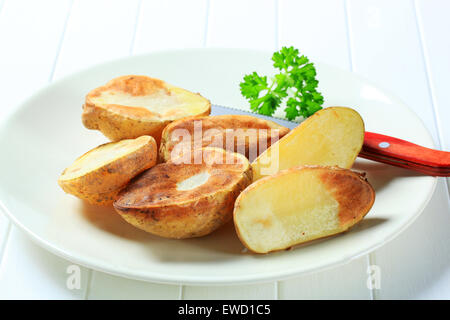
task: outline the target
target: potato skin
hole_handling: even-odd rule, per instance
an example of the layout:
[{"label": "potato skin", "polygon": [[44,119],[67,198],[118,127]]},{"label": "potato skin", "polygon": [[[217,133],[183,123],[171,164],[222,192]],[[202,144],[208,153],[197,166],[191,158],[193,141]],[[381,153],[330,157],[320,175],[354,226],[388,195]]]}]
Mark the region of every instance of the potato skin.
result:
[{"label": "potato skin", "polygon": [[[367,214],[373,205],[375,200],[375,191],[366,178],[364,173],[361,173],[350,170],[337,167],[333,167],[330,169],[322,172],[320,175],[321,180],[332,195],[340,205],[339,216],[340,225],[343,231],[347,230],[363,219]],[[361,194],[359,199],[355,197],[356,194]],[[357,181],[361,182],[360,184],[354,183]]]},{"label": "potato skin", "polygon": [[[148,142],[133,153],[122,157],[104,165],[97,169],[74,179],[69,180],[61,179],[67,170],[65,169],[58,180],[58,183],[65,192],[73,195],[95,205],[107,206],[112,204],[118,193],[133,177],[145,170],[154,166],[157,162],[157,146],[154,138],[148,136]],[[101,145],[87,152],[83,155],[79,157],[76,161],[98,149],[98,148],[115,142],[113,142]]]},{"label": "potato skin", "polygon": [[[212,232],[230,220],[232,216],[235,200],[238,196],[252,181],[251,166],[245,157],[238,155],[243,158],[245,167],[241,172],[222,170],[216,167],[210,170],[217,172],[212,174],[205,186],[194,189],[188,196],[179,201],[175,200],[164,203],[152,203],[136,205],[137,201],[150,193],[162,198],[176,199],[175,183],[180,181],[199,172],[199,169],[193,166],[190,173],[190,166],[185,164],[162,163],[149,170],[136,178],[124,189],[120,192],[113,206],[124,220],[136,227],[150,233],[167,238],[180,239],[204,236]],[[171,178],[164,182],[164,189],[154,189],[150,192],[144,187],[156,181],[163,181],[169,174]],[[187,172],[178,172],[182,166]],[[225,187],[217,187],[225,182]],[[231,179],[232,183],[226,183]]]},{"label": "potato skin", "polygon": [[[171,157],[171,153],[178,142],[172,140],[171,135],[174,131],[180,129],[188,131],[191,137],[191,145],[186,147],[192,149],[194,148],[194,121],[201,121],[203,134],[211,129],[220,131],[222,145],[216,145],[207,137],[203,137],[199,143],[201,147],[224,147],[227,151],[243,153],[250,161],[254,160],[250,155],[249,150],[258,150],[257,156],[265,150],[259,150],[260,142],[265,141],[267,147],[270,147],[273,138],[281,139],[291,130],[274,122],[247,115],[220,115],[218,116],[195,116],[183,118],[175,121],[168,125],[163,129],[159,154],[161,161],[168,161]],[[257,130],[262,129],[267,130],[268,134],[266,137],[260,134],[253,139],[249,139],[249,136],[243,136],[244,141],[235,140],[231,150],[225,140],[225,129],[237,130],[241,129],[245,130],[249,129],[253,129]],[[276,137],[275,134],[273,130],[278,130]]]},{"label": "potato skin", "polygon": [[[86,128],[101,131],[108,138],[113,141],[136,138],[143,135],[148,135],[154,137],[158,145],[159,145],[163,128],[174,120],[162,119],[147,109],[147,108],[126,106],[114,104],[104,105],[96,104],[95,100],[103,91],[113,89],[139,96],[153,91],[156,89],[168,89],[167,84],[161,80],[142,76],[130,75],[116,78],[112,80],[105,85],[95,89],[88,93],[83,107],[82,122]],[[208,108],[203,112],[198,115],[200,116],[209,115],[211,111],[211,105],[208,100]]]},{"label": "potato skin", "polygon": [[[87,128],[101,131],[106,137],[112,141],[119,141],[123,139],[129,139],[136,138],[143,135],[148,135],[154,137],[157,143],[159,144],[162,131],[166,125],[172,121],[153,121],[149,120],[143,121],[136,118],[131,118],[127,115],[113,112],[109,109],[102,106],[97,106],[86,99],[86,102],[83,106],[82,121],[83,125]],[[116,106],[114,110],[126,109],[127,107]]]},{"label": "potato skin", "polygon": [[317,112],[308,118],[260,155],[253,161],[252,166],[254,174],[254,181],[282,170],[297,166],[308,165],[338,166],[342,168],[351,168],[363,145],[365,128],[363,120],[357,111],[346,107],[327,107]]},{"label": "potato skin", "polygon": [[180,239],[199,237],[209,234],[231,220],[235,200],[239,194],[250,182],[247,175],[243,175],[242,182],[235,185],[232,189],[220,192],[214,195],[205,196],[194,204],[186,205],[173,205],[168,207],[154,208],[146,208],[142,209],[122,207],[116,203],[113,204],[115,208],[125,221],[142,230],[165,238]]},{"label": "potato skin", "polygon": [[[262,178],[253,183],[240,194],[236,200],[235,207],[233,213],[233,218],[236,232],[242,244],[249,250],[255,253],[263,254],[288,249],[295,245],[306,243],[319,239],[329,237],[346,231],[362,220],[370,210],[374,203],[375,199],[375,191],[365,177],[365,173],[360,173],[347,169],[337,167],[321,166],[308,166],[295,167],[281,171],[273,175]],[[300,170],[311,170],[316,172],[323,184],[333,197],[339,204],[339,210],[337,218],[339,222],[339,229],[335,232],[323,234],[307,241],[299,241],[283,247],[273,248],[269,250],[261,250],[250,245],[247,241],[247,237],[244,235],[246,231],[242,231],[238,222],[238,214],[241,209],[241,201],[252,191],[259,188],[269,181],[284,176],[294,174]],[[358,193],[362,196],[358,199],[354,195]],[[289,192],[289,190],[284,191]]]}]

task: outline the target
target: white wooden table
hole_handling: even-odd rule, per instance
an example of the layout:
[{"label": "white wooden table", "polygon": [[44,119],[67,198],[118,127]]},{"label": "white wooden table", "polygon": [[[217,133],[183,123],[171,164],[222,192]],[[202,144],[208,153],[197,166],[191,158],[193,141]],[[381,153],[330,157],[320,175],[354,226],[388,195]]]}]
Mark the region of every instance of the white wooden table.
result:
[{"label": "white wooden table", "polygon": [[[284,45],[294,45],[314,61],[321,60],[362,75],[399,96],[416,112],[431,133],[438,148],[450,150],[450,4],[449,0],[346,0],[190,0],[130,0],[122,1],[100,0],[0,0],[0,117],[3,117],[36,89],[77,70],[110,59],[163,49],[195,47],[243,47],[274,51]],[[450,218],[448,181],[440,178],[433,198],[417,221],[396,239],[372,253],[343,266],[290,280],[244,286],[206,287],[156,284],[127,280],[81,267],[81,289],[67,289],[67,269],[72,263],[50,254],[33,243],[0,213],[0,298],[87,299],[111,298],[152,299],[212,299],[216,298],[291,299],[335,298],[342,299],[380,299],[403,298],[435,299],[450,298]],[[378,266],[381,273],[381,287],[370,289],[366,286],[371,264]]]}]

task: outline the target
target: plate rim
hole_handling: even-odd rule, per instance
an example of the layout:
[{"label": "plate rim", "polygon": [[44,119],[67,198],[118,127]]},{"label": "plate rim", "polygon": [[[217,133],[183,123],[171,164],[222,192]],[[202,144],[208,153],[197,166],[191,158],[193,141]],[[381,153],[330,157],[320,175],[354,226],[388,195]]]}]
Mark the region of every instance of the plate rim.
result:
[{"label": "plate rim", "polygon": [[[425,200],[410,219],[388,237],[350,256],[335,259],[319,267],[312,267],[301,270],[293,268],[278,271],[262,272],[255,275],[249,275],[241,276],[237,275],[213,278],[193,276],[174,276],[158,273],[147,272],[143,273],[120,267],[87,257],[73,254],[41,237],[21,223],[0,199],[0,211],[4,213],[16,227],[22,230],[39,246],[56,255],[71,262],[90,269],[126,278],[164,284],[192,285],[196,286],[250,284],[284,280],[294,277],[314,273],[344,265],[383,246],[394,239],[414,223],[429,203],[435,191],[438,179],[433,177],[432,185]],[[109,60],[88,66],[43,85],[30,95],[18,102],[15,106],[0,122],[0,136],[3,132],[8,123],[16,117],[26,104],[53,87],[53,86],[96,68],[100,68],[112,63],[121,63],[128,60],[137,59],[158,54],[188,52],[221,52],[225,51],[264,54],[271,54],[272,51],[241,48],[189,48],[185,49],[174,49],[160,50],[129,56]],[[418,120],[422,125],[432,146],[437,147],[430,132],[422,120],[412,109],[390,90],[385,88],[357,73],[317,60],[315,63],[345,73],[379,89],[393,99],[403,105],[405,110]]]}]

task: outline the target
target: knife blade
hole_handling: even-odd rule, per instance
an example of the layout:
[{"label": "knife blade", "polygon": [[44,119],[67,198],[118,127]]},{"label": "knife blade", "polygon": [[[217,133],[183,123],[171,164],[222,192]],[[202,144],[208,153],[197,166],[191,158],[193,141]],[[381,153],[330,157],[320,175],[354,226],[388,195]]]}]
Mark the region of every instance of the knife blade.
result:
[{"label": "knife blade", "polygon": [[[400,139],[381,134],[369,132],[365,132],[363,147],[358,156],[367,159],[419,172],[426,175],[448,177],[450,176],[450,152],[432,149],[428,148]],[[212,105],[211,115],[250,115],[267,120],[273,121],[290,129],[297,127],[300,123],[276,117],[261,115],[252,112],[226,106],[218,105]]]}]

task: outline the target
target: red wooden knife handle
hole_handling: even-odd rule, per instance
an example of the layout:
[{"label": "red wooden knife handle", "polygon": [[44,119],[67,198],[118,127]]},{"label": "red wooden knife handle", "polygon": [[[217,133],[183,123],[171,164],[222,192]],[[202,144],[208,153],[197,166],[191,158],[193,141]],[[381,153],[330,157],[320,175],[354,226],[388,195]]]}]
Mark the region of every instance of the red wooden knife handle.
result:
[{"label": "red wooden knife handle", "polygon": [[429,175],[446,176],[450,176],[450,152],[436,150],[417,145],[407,141],[384,135],[365,131],[364,144],[359,156],[377,161],[383,162],[421,172]]}]

